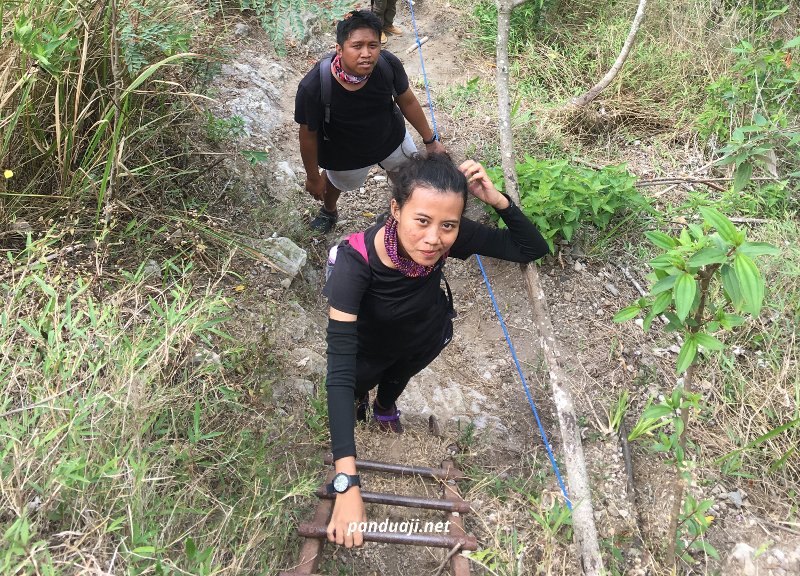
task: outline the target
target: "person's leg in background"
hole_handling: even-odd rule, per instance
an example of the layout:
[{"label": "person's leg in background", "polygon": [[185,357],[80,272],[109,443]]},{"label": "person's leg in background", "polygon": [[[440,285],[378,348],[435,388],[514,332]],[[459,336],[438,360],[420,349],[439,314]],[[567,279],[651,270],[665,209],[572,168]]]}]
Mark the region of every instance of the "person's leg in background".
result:
[{"label": "person's leg in background", "polygon": [[323,170],[323,176],[326,186],[323,204],[317,216],[308,225],[316,232],[325,234],[331,231],[338,220],[337,202],[342,192],[358,189],[363,185],[372,166],[368,166],[364,168],[343,171]]},{"label": "person's leg in background", "polygon": [[404,34],[402,29],[394,25],[394,20],[397,10],[397,0],[383,0],[386,6],[384,11],[382,25],[383,23],[383,29],[386,34],[396,35],[400,35]]}]

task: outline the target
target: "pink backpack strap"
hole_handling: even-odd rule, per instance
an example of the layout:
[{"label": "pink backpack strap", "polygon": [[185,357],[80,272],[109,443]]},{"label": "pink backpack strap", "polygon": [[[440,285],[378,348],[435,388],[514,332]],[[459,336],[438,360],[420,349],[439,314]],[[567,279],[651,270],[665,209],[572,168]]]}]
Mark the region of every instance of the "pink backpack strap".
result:
[{"label": "pink backpack strap", "polygon": [[349,235],[347,239],[349,244],[364,258],[365,262],[369,262],[368,254],[365,242],[364,232],[362,231]]}]

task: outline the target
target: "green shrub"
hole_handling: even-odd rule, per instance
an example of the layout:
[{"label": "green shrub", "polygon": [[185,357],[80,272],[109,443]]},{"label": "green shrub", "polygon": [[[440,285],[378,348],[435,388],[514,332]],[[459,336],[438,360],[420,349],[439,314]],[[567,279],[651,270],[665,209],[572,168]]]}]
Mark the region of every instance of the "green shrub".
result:
[{"label": "green shrub", "polygon": [[[544,17],[549,7],[553,4],[552,0],[531,0],[521,5],[512,12],[509,34],[509,54],[513,55],[522,51],[526,44],[534,40],[544,26]],[[497,30],[497,6],[493,0],[479,0],[472,9],[471,16],[473,21],[472,30],[472,36],[477,42],[480,49],[487,53],[495,53]]]},{"label": "green shrub", "polygon": [[[641,210],[648,206],[647,202],[634,187],[636,177],[627,171],[624,165],[608,166],[599,170],[570,165],[567,160],[537,160],[526,156],[525,161],[516,165],[519,187],[521,209],[536,225],[553,251],[555,239],[561,237],[569,242],[581,224],[591,224],[600,229],[606,228],[615,215],[626,210]],[[502,170],[498,167],[486,171],[499,190],[503,190]]]},{"label": "green shrub", "polygon": [[[331,20],[337,20],[348,11],[352,9],[352,2],[345,0],[326,0],[322,1],[304,0],[239,0],[239,7],[241,11],[252,10],[274,44],[276,49],[280,54],[285,51],[285,42],[288,37],[302,38],[306,32],[306,17],[321,18]],[[208,8],[210,13],[213,17],[222,10],[222,0],[209,0]]]}]

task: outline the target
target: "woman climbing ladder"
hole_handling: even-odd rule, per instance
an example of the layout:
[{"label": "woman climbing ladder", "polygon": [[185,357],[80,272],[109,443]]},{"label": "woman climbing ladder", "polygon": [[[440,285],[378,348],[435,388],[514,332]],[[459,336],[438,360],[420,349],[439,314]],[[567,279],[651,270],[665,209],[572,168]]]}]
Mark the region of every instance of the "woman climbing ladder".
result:
[{"label": "woman climbing ladder", "polygon": [[[542,236],[513,202],[494,187],[481,164],[468,159],[457,168],[446,154],[414,157],[400,172],[394,184],[389,219],[339,245],[336,260],[323,293],[328,297],[330,308],[327,336],[328,369],[327,378],[329,419],[336,476],[330,488],[337,496],[328,530],[328,539],[349,547],[363,542],[361,533],[347,528],[366,520],[355,463],[354,416],[366,421],[368,410],[368,392],[378,387],[372,417],[387,431],[402,432],[396,401],[411,377],[435,359],[452,338],[452,296],[440,288],[445,260],[449,256],[465,259],[475,253],[521,263],[531,262],[549,252]],[[504,231],[485,226],[462,217],[469,194],[492,206],[508,227]]]}]

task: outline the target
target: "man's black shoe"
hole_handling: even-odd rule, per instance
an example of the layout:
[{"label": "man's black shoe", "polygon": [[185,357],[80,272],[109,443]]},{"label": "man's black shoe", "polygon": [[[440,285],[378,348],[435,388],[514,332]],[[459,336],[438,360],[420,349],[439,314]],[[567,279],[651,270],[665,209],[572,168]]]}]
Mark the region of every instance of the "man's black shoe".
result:
[{"label": "man's black shoe", "polygon": [[309,224],[310,228],[315,231],[322,234],[326,234],[333,229],[338,219],[338,211],[329,212],[323,206],[316,217]]}]

